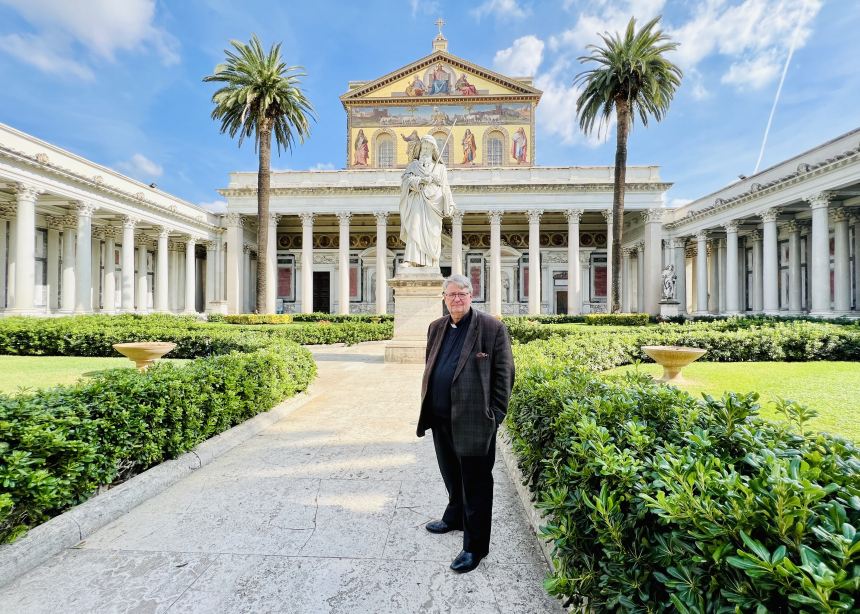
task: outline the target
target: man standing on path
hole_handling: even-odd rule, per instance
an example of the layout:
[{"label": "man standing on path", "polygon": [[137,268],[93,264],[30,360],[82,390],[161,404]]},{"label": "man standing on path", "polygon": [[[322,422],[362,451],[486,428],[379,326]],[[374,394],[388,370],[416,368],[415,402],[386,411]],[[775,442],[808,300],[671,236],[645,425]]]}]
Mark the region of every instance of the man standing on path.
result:
[{"label": "man standing on path", "polygon": [[416,434],[421,437],[431,428],[439,467],[449,496],[449,502],[441,520],[428,523],[425,528],[432,533],[445,533],[455,530],[464,530],[463,549],[450,566],[455,572],[464,573],[475,569],[489,551],[493,490],[492,470],[495,461],[496,431],[505,417],[514,379],[514,369],[510,338],[504,325],[497,319],[471,309],[472,287],[469,278],[456,274],[443,282],[443,296],[450,315],[430,323],[422,391],[422,405]]}]

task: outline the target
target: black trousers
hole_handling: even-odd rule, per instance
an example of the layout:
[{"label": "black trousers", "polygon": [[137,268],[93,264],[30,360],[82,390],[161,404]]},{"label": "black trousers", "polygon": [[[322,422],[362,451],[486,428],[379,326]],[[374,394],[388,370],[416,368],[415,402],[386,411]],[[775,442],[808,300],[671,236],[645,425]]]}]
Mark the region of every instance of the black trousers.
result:
[{"label": "black trousers", "polygon": [[483,456],[460,456],[455,452],[450,419],[434,417],[432,431],[435,450],[441,474],[449,496],[449,501],[442,519],[446,524],[464,531],[463,551],[484,557],[489,551],[494,483],[492,473],[495,460],[496,434],[493,434],[488,453]]}]

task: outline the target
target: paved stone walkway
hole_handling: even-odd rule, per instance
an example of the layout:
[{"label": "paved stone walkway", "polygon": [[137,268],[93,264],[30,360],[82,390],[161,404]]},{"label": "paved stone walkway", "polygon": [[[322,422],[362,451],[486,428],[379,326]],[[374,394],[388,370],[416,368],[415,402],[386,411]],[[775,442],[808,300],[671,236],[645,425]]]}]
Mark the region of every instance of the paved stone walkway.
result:
[{"label": "paved stone walkway", "polygon": [[133,612],[182,614],[251,613],[338,613],[361,614],[460,612],[469,614],[562,613],[560,602],[547,596],[540,586],[548,570],[501,458],[496,461],[494,525],[490,555],[471,574],[457,575],[447,567],[462,548],[462,532],[432,536],[423,524],[440,516],[447,499],[435,459],[431,437],[415,438],[422,367],[383,364],[383,343],[366,343],[355,347],[314,347],[320,375],[313,388],[322,394],[293,413],[83,541],[0,589],[0,612],[12,614]]}]

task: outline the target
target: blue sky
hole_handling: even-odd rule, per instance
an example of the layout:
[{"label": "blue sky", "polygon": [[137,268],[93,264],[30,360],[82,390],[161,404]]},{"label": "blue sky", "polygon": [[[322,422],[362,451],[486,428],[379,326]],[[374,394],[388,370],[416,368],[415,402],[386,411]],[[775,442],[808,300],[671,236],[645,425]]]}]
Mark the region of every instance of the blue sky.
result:
[{"label": "blue sky", "polygon": [[0,121],[190,201],[218,210],[222,206],[215,188],[226,187],[229,171],[257,169],[252,143],[239,148],[210,118],[213,85],[200,82],[221,60],[229,38],[247,41],[255,31],[265,45],[280,41],[285,62],[306,66],[306,90],[320,117],[308,142],[272,161],[274,169],[342,168],[345,164],[345,113],[338,99],[350,80],[372,80],[428,54],[441,15],[452,54],[510,75],[534,74],[544,95],[537,112],[536,158],[540,166],[613,164],[614,129],[608,139],[583,136],[576,127],[573,79],[581,69],[577,59],[599,31],[621,29],[633,14],[641,20],[663,13],[663,26],[681,45],[673,58],[685,70],[685,79],[664,123],[634,128],[629,145],[629,164],[661,164],[661,177],[676,184],[669,192],[670,205],[697,198],[753,172],[792,39],[795,46],[760,169],[860,126],[860,6],[850,0],[567,0],[562,2],[502,0],[332,2],[193,0],[0,0],[0,70],[5,84],[0,100]]}]

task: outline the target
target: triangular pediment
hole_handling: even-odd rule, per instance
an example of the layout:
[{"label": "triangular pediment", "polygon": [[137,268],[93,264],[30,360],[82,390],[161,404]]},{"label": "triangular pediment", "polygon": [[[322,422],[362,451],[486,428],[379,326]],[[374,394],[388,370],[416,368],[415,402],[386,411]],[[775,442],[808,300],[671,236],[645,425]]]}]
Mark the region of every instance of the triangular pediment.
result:
[{"label": "triangular pediment", "polygon": [[539,99],[542,92],[530,85],[499,74],[442,51],[437,51],[421,59],[375,80],[356,84],[340,98],[344,104],[361,101],[376,102],[383,100],[395,100],[402,103],[411,100],[433,102],[449,102],[457,100],[478,100],[482,98],[517,98]]}]

